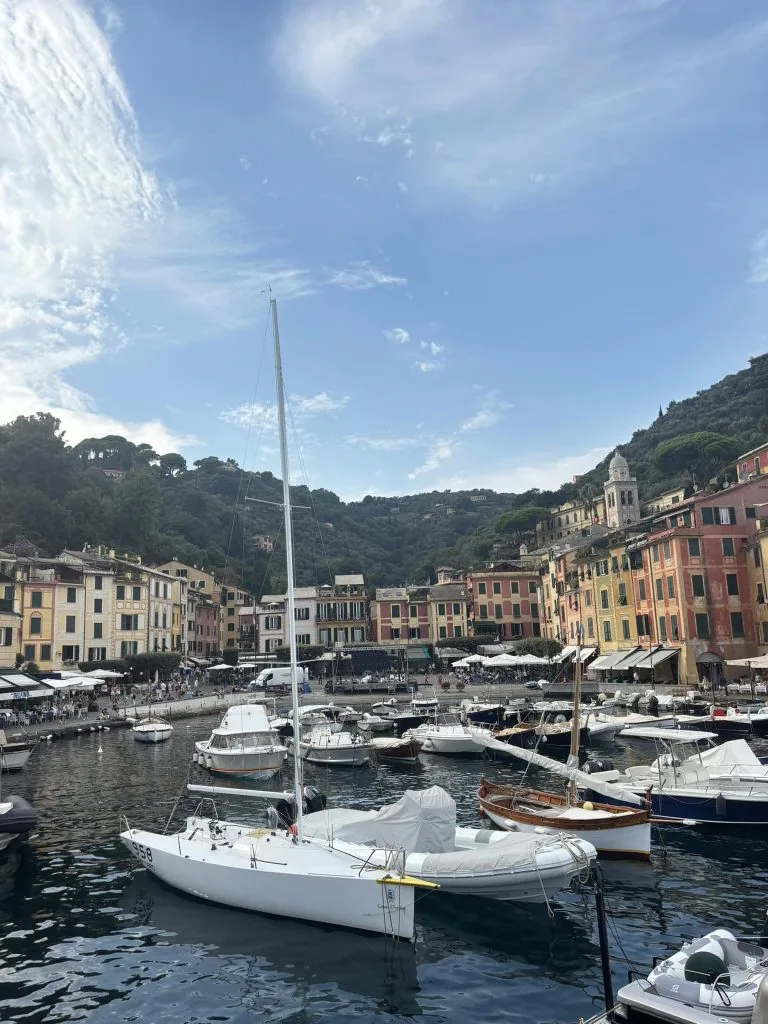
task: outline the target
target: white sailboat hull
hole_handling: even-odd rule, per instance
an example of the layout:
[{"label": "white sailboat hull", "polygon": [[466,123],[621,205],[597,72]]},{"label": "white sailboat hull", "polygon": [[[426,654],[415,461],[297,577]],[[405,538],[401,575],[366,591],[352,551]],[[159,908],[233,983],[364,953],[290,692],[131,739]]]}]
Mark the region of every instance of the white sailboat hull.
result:
[{"label": "white sailboat hull", "polygon": [[[651,842],[651,829],[650,822],[642,824],[631,825],[620,828],[604,829],[574,828],[570,826],[566,832],[591,844],[599,854],[621,857],[646,858],[650,856]],[[495,812],[485,803],[482,812],[499,828],[512,832],[533,832],[560,835],[565,832],[562,828],[546,825],[544,819],[537,825],[511,821],[502,815]]]},{"label": "white sailboat hull", "polygon": [[210,836],[207,819],[191,818],[182,834],[162,835],[129,828],[119,836],[131,853],[150,871],[169,885],[193,896],[230,907],[410,939],[414,938],[414,887],[396,883],[385,870],[363,866],[372,851],[340,842],[337,849],[310,839],[298,844],[290,833],[219,822],[221,835]]},{"label": "white sailboat hull", "polygon": [[261,748],[234,747],[227,749],[210,748],[210,742],[206,740],[195,743],[198,764],[215,773],[236,776],[270,778],[280,771],[287,755],[287,748],[280,746]]}]

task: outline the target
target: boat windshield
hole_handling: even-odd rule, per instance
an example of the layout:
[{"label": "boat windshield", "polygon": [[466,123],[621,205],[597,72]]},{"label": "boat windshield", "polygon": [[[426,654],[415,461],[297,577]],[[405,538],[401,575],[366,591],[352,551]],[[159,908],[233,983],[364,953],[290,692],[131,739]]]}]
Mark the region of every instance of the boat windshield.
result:
[{"label": "boat windshield", "polygon": [[246,747],[273,746],[275,741],[274,734],[269,732],[255,732],[232,735],[226,734],[214,734],[210,743],[210,749],[238,749]]}]

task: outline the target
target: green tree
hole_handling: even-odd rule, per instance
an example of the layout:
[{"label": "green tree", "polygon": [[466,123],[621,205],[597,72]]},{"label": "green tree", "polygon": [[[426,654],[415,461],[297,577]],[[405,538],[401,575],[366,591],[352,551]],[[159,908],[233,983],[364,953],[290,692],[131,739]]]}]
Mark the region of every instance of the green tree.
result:
[{"label": "green tree", "polygon": [[223,649],[222,654],[223,663],[234,667],[238,664],[239,656],[239,650],[236,648],[228,647]]},{"label": "green tree", "polygon": [[700,484],[708,480],[727,464],[735,460],[741,449],[741,443],[734,438],[708,431],[699,431],[670,439],[659,445],[653,456],[654,464],[663,472],[668,474],[685,472],[695,481]]},{"label": "green tree", "polygon": [[549,517],[549,509],[539,506],[526,506],[503,513],[496,522],[496,530],[501,533],[517,535],[532,532],[535,528],[537,523]]},{"label": "green tree", "polygon": [[175,477],[187,471],[187,464],[185,459],[180,455],[176,453],[167,453],[159,457],[159,464],[161,475],[165,477]]}]

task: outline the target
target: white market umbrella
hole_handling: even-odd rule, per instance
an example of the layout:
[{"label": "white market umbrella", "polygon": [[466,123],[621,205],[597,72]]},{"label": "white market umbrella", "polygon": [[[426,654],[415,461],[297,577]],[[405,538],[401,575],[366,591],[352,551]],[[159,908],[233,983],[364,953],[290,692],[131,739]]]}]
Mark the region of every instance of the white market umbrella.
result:
[{"label": "white market umbrella", "polygon": [[462,663],[467,665],[478,664],[485,664],[487,660],[485,656],[477,654],[472,654],[462,659]]},{"label": "white market umbrella", "polygon": [[488,667],[500,668],[509,667],[519,667],[522,663],[521,657],[504,653],[485,660],[485,665]]},{"label": "white market umbrella", "polygon": [[124,673],[106,669],[96,669],[84,674],[92,679],[96,679],[96,678],[105,680],[110,679],[119,679],[123,678]]},{"label": "white market umbrella", "polygon": [[726,661],[726,665],[737,667],[747,667],[757,669],[768,669],[768,654],[763,654],[750,659],[738,659]]},{"label": "white market umbrella", "polygon": [[219,664],[212,666],[208,669],[209,673],[217,672],[232,669],[238,666],[232,666],[225,664]]},{"label": "white market umbrella", "polygon": [[529,653],[520,657],[521,663],[532,665],[539,665],[548,664],[548,660]]}]

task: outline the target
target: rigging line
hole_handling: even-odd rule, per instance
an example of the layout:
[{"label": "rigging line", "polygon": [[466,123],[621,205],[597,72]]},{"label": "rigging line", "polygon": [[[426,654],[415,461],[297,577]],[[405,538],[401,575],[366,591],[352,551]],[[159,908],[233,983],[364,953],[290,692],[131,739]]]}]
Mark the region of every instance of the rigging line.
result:
[{"label": "rigging line", "polygon": [[328,574],[329,583],[332,583],[334,578],[324,541],[320,524],[310,486],[296,427],[291,408],[288,405],[288,413],[296,445],[297,453],[300,466],[307,490],[313,519],[317,528],[320,543]]},{"label": "rigging line", "polygon": [[[248,458],[248,452],[255,413],[256,403],[261,377],[269,325],[269,309],[265,321],[264,332],[251,405],[242,464],[238,482],[238,488],[232,516],[225,560],[225,575],[228,567],[233,536]],[[241,586],[242,584],[242,572],[244,565],[244,553],[243,555],[243,565],[241,565]],[[243,529],[243,549],[245,531]],[[248,481],[246,481],[246,494],[247,492]]]},{"label": "rigging line", "polygon": [[266,568],[262,578],[258,594],[259,601],[263,600],[264,587],[271,565],[274,554],[277,547],[283,531],[283,524],[281,523],[278,528],[277,535],[275,539],[276,542],[273,546],[273,548],[269,555]]}]

